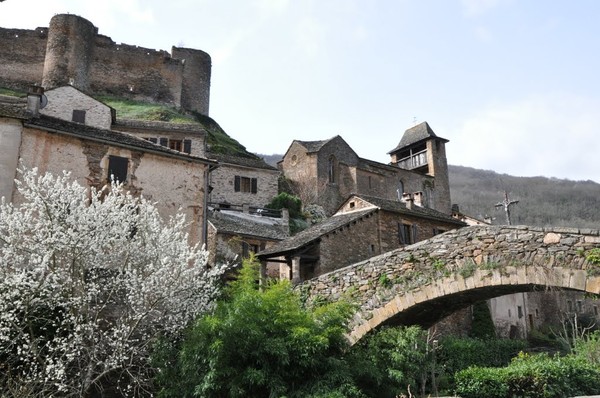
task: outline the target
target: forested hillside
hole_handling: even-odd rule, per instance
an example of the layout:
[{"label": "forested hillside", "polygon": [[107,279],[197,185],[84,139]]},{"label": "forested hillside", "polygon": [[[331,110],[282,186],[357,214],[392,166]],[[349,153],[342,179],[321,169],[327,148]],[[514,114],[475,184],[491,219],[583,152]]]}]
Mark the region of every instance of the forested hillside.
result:
[{"label": "forested hillside", "polygon": [[520,201],[511,207],[511,215],[512,223],[539,226],[559,226],[600,228],[600,184],[590,181],[575,181],[543,177],[516,177],[491,171],[459,166],[449,166],[449,173],[452,203],[459,204],[461,212],[479,218],[490,216],[494,218],[493,224],[504,224],[506,220],[503,208],[497,208],[493,205],[503,201],[505,189],[509,194],[510,199]]}]

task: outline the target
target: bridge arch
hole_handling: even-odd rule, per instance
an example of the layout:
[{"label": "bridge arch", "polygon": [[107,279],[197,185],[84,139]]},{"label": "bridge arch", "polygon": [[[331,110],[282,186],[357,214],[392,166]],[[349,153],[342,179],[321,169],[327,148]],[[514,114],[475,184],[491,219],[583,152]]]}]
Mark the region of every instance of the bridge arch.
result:
[{"label": "bridge arch", "polygon": [[416,244],[392,251],[320,276],[305,282],[298,287],[309,300],[335,300],[346,297],[357,303],[358,309],[350,323],[349,339],[353,343],[383,324],[418,324],[427,328],[457,310],[479,301],[512,293],[532,291],[552,287],[600,294],[600,265],[588,259],[591,250],[600,248],[600,230],[565,228],[540,228],[524,226],[473,226],[447,232]]}]

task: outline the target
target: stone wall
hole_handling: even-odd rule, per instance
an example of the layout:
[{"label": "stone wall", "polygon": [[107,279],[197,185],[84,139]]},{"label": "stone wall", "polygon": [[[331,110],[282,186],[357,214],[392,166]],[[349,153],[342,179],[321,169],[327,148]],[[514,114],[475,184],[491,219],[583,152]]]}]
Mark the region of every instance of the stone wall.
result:
[{"label": "stone wall", "polygon": [[[215,203],[226,203],[238,205],[246,204],[251,206],[262,207],[266,206],[278,193],[278,178],[279,172],[276,170],[244,167],[226,163],[222,163],[216,169],[211,172],[210,183],[213,189],[210,195],[210,202]],[[249,192],[235,191],[235,176],[247,178],[256,178],[257,185],[257,189],[256,193]]]},{"label": "stone wall", "polygon": [[98,29],[90,22],[76,15],[60,14],[53,17],[48,28],[38,28],[34,30],[0,29],[0,65],[0,86],[25,91],[33,84],[41,84],[48,89],[70,84],[91,95],[106,94],[173,105],[208,115],[210,91],[211,60],[208,54],[200,50],[173,47],[170,54],[166,51],[114,43],[110,37],[97,34]]},{"label": "stone wall", "polygon": [[[476,302],[505,294],[531,290],[535,286],[553,286],[599,294],[600,290],[600,267],[587,262],[585,254],[589,249],[600,247],[600,230],[564,228],[540,228],[521,226],[474,226],[451,231],[405,248],[392,251],[370,259],[320,276],[304,283],[297,287],[310,297],[336,300],[346,294],[351,294],[360,305],[360,309],[353,319],[351,338],[355,341],[372,329],[385,322],[411,322],[429,326],[455,311]],[[443,300],[446,295],[453,298]]]},{"label": "stone wall", "polygon": [[0,200],[4,197],[8,201],[12,200],[14,185],[14,180],[16,176],[16,170],[18,166],[19,152],[23,127],[21,122],[17,120],[5,118],[0,118]]},{"label": "stone wall", "polygon": [[[30,168],[37,167],[41,173],[50,172],[57,174],[65,170],[71,171],[71,177],[82,185],[101,187],[108,181],[108,157],[112,155],[129,158],[127,182],[124,187],[135,195],[142,195],[155,203],[163,219],[183,211],[189,224],[190,242],[195,243],[203,241],[203,226],[204,216],[203,211],[206,165],[195,162],[147,153],[80,139],[59,134],[52,134],[32,128],[24,128],[22,136],[20,156],[23,160],[24,165]],[[21,199],[14,195],[14,202],[19,203]]]},{"label": "stone wall", "polygon": [[48,28],[38,28],[34,30],[12,29],[6,29],[0,28],[0,65],[0,87],[5,87],[13,89],[26,91],[31,84],[41,85],[44,66]]},{"label": "stone wall", "polygon": [[206,131],[200,126],[192,124],[179,124],[166,122],[162,122],[130,120],[119,120],[111,126],[113,130],[129,133],[143,139],[151,139],[160,144],[162,140],[168,147],[171,140],[176,140],[182,143],[186,140],[190,140],[191,150],[190,155],[198,157],[206,157]]},{"label": "stone wall", "polygon": [[326,273],[380,253],[378,234],[373,232],[378,230],[378,217],[377,213],[372,213],[351,224],[344,226],[321,237],[320,244],[320,257],[318,265],[314,273],[318,275]]},{"label": "stone wall", "polygon": [[58,118],[64,120],[71,121],[73,116],[73,110],[85,110],[85,125],[107,130],[111,130],[112,120],[112,116],[110,107],[95,99],[84,94],[80,91],[70,86],[63,86],[45,92],[48,102],[46,107],[40,110],[42,114]]}]

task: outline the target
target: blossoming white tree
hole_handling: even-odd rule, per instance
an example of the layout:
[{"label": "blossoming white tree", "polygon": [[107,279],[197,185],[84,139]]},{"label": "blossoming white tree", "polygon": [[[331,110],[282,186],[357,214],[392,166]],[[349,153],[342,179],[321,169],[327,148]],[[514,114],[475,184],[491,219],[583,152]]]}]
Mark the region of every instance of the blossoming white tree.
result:
[{"label": "blossoming white tree", "polygon": [[12,396],[53,396],[76,397],[98,395],[109,386],[113,395],[145,396],[153,372],[148,359],[152,344],[159,335],[178,332],[195,316],[208,309],[217,291],[217,279],[222,270],[206,268],[207,253],[202,248],[189,246],[183,214],[164,223],[153,204],[141,198],[135,198],[115,184],[100,191],[91,190],[71,181],[67,172],[61,176],[41,175],[35,169],[23,171],[17,186],[21,204],[14,206],[3,199],[0,205],[0,389]]}]

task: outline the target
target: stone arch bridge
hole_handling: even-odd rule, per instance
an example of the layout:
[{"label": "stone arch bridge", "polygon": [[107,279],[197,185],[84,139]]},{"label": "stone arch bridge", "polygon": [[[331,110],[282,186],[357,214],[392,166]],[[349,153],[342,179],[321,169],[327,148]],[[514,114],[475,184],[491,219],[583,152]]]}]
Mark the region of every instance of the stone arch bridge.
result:
[{"label": "stone arch bridge", "polygon": [[541,228],[522,226],[475,226],[450,231],[407,247],[389,252],[309,280],[297,287],[309,300],[335,300],[345,296],[358,303],[359,307],[350,324],[349,338],[353,344],[370,331],[383,324],[419,325],[429,327],[446,316],[473,303],[502,295],[552,287],[600,294],[600,265],[590,259],[590,250],[600,247],[600,230],[561,228]]}]

